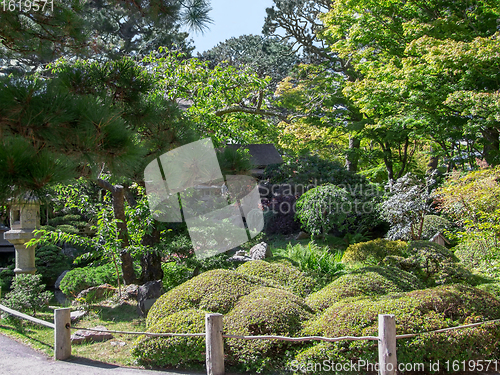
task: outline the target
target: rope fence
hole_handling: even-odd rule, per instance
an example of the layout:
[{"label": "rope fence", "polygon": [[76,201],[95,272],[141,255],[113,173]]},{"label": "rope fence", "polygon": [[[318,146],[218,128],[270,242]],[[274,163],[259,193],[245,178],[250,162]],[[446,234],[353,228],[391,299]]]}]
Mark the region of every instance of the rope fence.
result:
[{"label": "rope fence", "polygon": [[0,310],[17,317],[49,328],[54,329],[54,358],[60,360],[68,359],[71,355],[71,329],[119,334],[142,335],[153,337],[205,337],[206,345],[206,366],[208,375],[224,375],[224,339],[261,340],[276,340],[293,342],[316,341],[336,342],[341,341],[357,341],[361,340],[378,341],[379,363],[379,375],[395,375],[397,368],[396,343],[397,339],[406,339],[426,334],[443,333],[459,329],[472,328],[487,324],[500,323],[500,319],[486,321],[424,332],[399,335],[396,335],[395,315],[379,314],[378,319],[378,336],[345,336],[332,338],[319,336],[293,337],[268,335],[254,336],[245,336],[225,334],[223,328],[223,314],[205,314],[205,333],[159,333],[128,331],[108,330],[71,326],[70,308],[58,309],[54,310],[54,323],[35,318],[4,306],[0,304]]}]

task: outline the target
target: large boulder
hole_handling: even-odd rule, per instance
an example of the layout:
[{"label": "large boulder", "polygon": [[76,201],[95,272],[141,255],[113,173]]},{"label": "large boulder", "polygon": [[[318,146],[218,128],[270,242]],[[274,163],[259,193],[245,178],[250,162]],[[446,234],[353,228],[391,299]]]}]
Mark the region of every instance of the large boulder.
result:
[{"label": "large boulder", "polygon": [[252,247],[249,252],[250,253],[250,257],[255,260],[264,260],[265,258],[269,258],[273,256],[272,252],[269,246],[266,242],[262,242]]},{"label": "large boulder", "polygon": [[137,306],[139,314],[144,316],[147,315],[151,307],[163,293],[163,285],[161,279],[156,281],[150,281],[138,287],[137,292],[137,300],[138,304]]},{"label": "large boulder", "polygon": [[269,263],[265,261],[258,261],[247,262],[241,265],[236,269],[236,272],[246,275],[258,277],[266,280],[273,285],[279,288],[287,289],[296,294],[303,297],[310,293],[313,289],[315,284],[314,280],[293,266],[281,263]]}]

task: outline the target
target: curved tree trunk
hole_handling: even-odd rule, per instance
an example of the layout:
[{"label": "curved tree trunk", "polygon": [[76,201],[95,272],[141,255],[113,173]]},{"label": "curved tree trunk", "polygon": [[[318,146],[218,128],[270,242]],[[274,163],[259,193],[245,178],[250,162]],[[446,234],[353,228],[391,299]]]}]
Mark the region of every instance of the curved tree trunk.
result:
[{"label": "curved tree trunk", "polygon": [[117,219],[118,236],[121,241],[121,245],[122,249],[120,253],[120,257],[122,262],[122,273],[125,284],[132,284],[136,282],[133,264],[133,260],[127,249],[129,246],[129,240],[126,216],[125,213],[125,188],[121,185],[113,185],[106,181],[101,179],[97,179],[97,184],[101,187],[111,192],[113,199],[113,208],[115,219]]}]

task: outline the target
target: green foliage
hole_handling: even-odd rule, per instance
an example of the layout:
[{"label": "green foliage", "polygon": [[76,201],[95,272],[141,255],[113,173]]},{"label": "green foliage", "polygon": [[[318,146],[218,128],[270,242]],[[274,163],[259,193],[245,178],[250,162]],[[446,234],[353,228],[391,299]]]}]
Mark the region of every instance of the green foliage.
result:
[{"label": "green foliage", "polygon": [[342,262],[347,263],[361,263],[365,265],[378,265],[384,260],[386,256],[405,256],[406,253],[407,243],[403,241],[392,241],[384,239],[378,239],[351,245],[346,249],[342,258]]},{"label": "green foliage", "polygon": [[36,315],[37,310],[43,309],[48,303],[52,296],[51,292],[45,290],[45,285],[41,283],[41,275],[19,274],[14,279],[12,283],[12,289],[4,298],[3,303],[8,307],[12,309],[24,312],[28,311],[34,315]]},{"label": "green foliage", "polygon": [[10,289],[13,280],[15,276],[14,270],[15,266],[16,265],[12,264],[7,267],[4,270],[0,271],[0,288],[4,291]]},{"label": "green foliage", "polygon": [[[225,317],[225,329],[229,334],[240,335],[269,335],[294,336],[300,331],[303,321],[313,317],[309,309],[300,298],[287,291],[271,288],[262,288],[254,291],[248,295],[241,298],[235,306]],[[295,345],[279,340],[249,340],[227,339],[229,362],[239,365],[248,371],[260,373],[264,370],[275,370],[277,366],[283,366],[286,354]]]},{"label": "green foliage", "polygon": [[187,281],[191,278],[192,274],[192,270],[187,267],[186,265],[175,262],[170,262],[166,263],[162,263],[161,267],[163,271],[163,287],[166,292],[181,284]]},{"label": "green foliage", "polygon": [[[156,337],[140,336],[135,342],[131,351],[132,355],[136,358],[139,364],[149,367],[182,366],[186,367],[204,364],[205,360],[205,337]],[[193,309],[186,309],[172,314],[163,318],[153,325],[147,328],[147,332],[154,333],[201,333],[205,332],[205,317],[206,311]]]},{"label": "green foliage", "polygon": [[423,288],[423,285],[417,277],[407,272],[397,268],[389,267],[366,267],[345,275],[341,276],[319,291],[308,296],[306,300],[308,304],[316,311],[322,311],[338,302],[351,297],[377,296],[397,292],[405,292]]},{"label": "green foliage", "polygon": [[430,286],[455,283],[469,283],[474,284],[475,282],[472,274],[460,264],[457,257],[449,250],[443,246],[427,241],[413,241],[409,243],[407,250],[408,257],[389,256],[384,260],[384,264],[398,267],[404,270],[412,273],[421,279],[426,285]]},{"label": "green foliage", "polygon": [[263,176],[274,184],[283,184],[298,185],[304,189],[304,191],[298,191],[293,193],[302,194],[305,190],[311,188],[307,185],[316,186],[328,183],[340,186],[349,191],[364,194],[376,187],[370,185],[367,179],[346,169],[338,162],[324,159],[314,155],[309,155],[296,158],[287,158],[284,163],[271,165],[267,166]]},{"label": "green foliage", "polygon": [[424,216],[422,233],[421,235],[421,239],[428,240],[432,238],[437,232],[445,233],[445,231],[452,229],[452,223],[447,219],[441,216],[433,215]]},{"label": "green foliage", "polygon": [[235,175],[248,174],[253,166],[250,160],[250,156],[248,152],[242,148],[234,149],[229,147],[225,147],[221,152],[217,152],[217,157],[221,171],[223,175]]},{"label": "green foliage", "polygon": [[476,271],[483,275],[496,278],[500,277],[500,245],[496,234],[488,231],[483,231],[481,232],[469,232],[465,239],[464,237],[457,246],[453,248],[454,254],[468,269]]},{"label": "green foliage", "polygon": [[271,83],[273,86],[283,78],[284,78],[292,67],[298,60],[297,54],[293,52],[292,45],[279,38],[271,38],[258,35],[242,35],[242,36],[230,38],[209,50],[202,53],[201,59],[209,61],[211,66],[220,65],[224,66],[229,65],[243,69],[249,68],[256,72],[259,77],[271,76]]},{"label": "green foliage", "polygon": [[164,294],[157,300],[151,308],[147,316],[146,323],[149,328],[159,322],[163,318],[182,310],[195,308],[218,313],[227,313],[241,296],[248,294],[257,288],[268,284],[264,280],[232,271],[226,270],[211,270],[203,273],[195,277]]},{"label": "green foliage", "polygon": [[465,239],[470,235],[477,238],[477,232],[496,233],[498,237],[500,230],[500,185],[499,181],[500,175],[500,167],[495,168],[489,168],[469,173],[465,176],[461,176],[457,173],[452,174],[447,180],[445,185],[436,191],[439,203],[438,208],[443,212],[450,216],[457,224],[462,226],[466,229],[458,236]]},{"label": "green foliage", "polygon": [[[368,299],[340,302],[333,305],[322,314],[308,321],[300,334],[305,335],[319,335],[329,337],[335,337],[347,335],[360,336],[371,335],[376,336],[378,331],[378,314],[392,314],[396,316],[396,330],[397,334],[419,333],[476,322],[498,319],[500,315],[500,302],[490,294],[469,286],[459,285],[450,285],[383,297],[376,300]],[[496,343],[500,336],[500,327],[497,323],[468,329],[451,331],[446,333],[420,335],[414,338],[397,340],[398,363],[428,363],[444,359],[452,361],[471,360],[485,358],[496,358],[500,353]],[[365,341],[347,342],[323,343],[299,350],[295,358],[301,364],[308,362],[320,362],[327,359],[344,363],[361,359],[373,363],[377,362],[377,342]]]},{"label": "green foliage", "polygon": [[65,255],[60,247],[50,244],[46,244],[35,249],[35,264],[37,271],[41,276],[42,282],[48,285],[53,286],[58,277],[63,271],[67,270],[71,267],[72,259]]},{"label": "green foliage", "polygon": [[331,281],[331,279],[337,276],[344,268],[343,264],[339,261],[342,259],[342,253],[339,251],[333,254],[328,246],[321,247],[311,240],[307,245],[297,244],[294,247],[291,243],[287,244],[285,251],[281,255],[293,261],[301,271],[305,272],[313,276],[317,283],[322,283]]},{"label": "green foliage", "polygon": [[315,282],[313,279],[294,267],[280,263],[270,263],[259,260],[254,261],[250,261],[243,264],[236,269],[236,272],[244,275],[253,276],[266,280],[284,289],[290,290],[291,292],[303,297],[308,294],[313,290]]},{"label": "green foliage", "polygon": [[332,184],[326,184],[309,190],[300,197],[296,205],[297,209],[296,216],[300,221],[304,229],[314,236],[321,234],[325,236],[333,230],[340,232],[345,232],[350,230],[354,221],[354,202],[348,192],[344,189]]},{"label": "green foliage", "polygon": [[68,272],[61,281],[60,288],[63,293],[68,296],[76,297],[82,290],[104,284],[108,284],[116,286],[116,271],[115,267],[111,262],[100,266],[91,266],[76,268]]}]

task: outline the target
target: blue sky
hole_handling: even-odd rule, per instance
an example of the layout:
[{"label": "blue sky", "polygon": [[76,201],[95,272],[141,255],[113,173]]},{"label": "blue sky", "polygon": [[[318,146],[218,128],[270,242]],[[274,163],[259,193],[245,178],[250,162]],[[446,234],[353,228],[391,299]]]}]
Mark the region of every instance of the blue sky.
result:
[{"label": "blue sky", "polygon": [[195,52],[203,52],[213,47],[229,38],[247,34],[261,34],[263,24],[266,13],[265,9],[274,5],[273,0],[211,0],[212,11],[210,12],[210,16],[214,22],[204,34],[200,34],[190,33],[196,47]]}]

